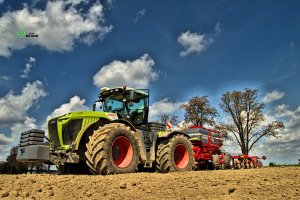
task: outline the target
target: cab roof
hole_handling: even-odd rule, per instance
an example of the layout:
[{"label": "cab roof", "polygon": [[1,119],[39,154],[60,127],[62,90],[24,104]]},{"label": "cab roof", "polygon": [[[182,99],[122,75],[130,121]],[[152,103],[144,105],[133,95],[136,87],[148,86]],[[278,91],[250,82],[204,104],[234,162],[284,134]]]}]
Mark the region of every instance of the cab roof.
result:
[{"label": "cab roof", "polygon": [[147,94],[144,90],[147,90],[145,89],[135,89],[128,87],[118,87],[112,88],[106,87],[102,87],[100,90],[99,98],[101,95],[102,97],[109,96],[111,94],[118,92],[130,91],[134,91],[140,96],[144,96],[142,97],[148,96],[148,92]]}]

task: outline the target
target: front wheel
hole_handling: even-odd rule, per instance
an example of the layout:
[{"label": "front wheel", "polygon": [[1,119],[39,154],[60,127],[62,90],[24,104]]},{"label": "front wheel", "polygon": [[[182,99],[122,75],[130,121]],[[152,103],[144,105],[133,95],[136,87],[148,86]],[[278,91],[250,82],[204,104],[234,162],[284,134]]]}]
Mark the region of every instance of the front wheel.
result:
[{"label": "front wheel", "polygon": [[191,142],[188,139],[188,138],[182,135],[176,135],[171,138],[172,139],[162,141],[158,146],[157,148],[156,161],[156,167],[158,172],[166,173],[169,172],[187,171],[191,171],[193,167],[194,161],[192,146]]},{"label": "front wheel", "polygon": [[139,149],[137,140],[129,127],[119,123],[111,123],[97,129],[90,138],[86,146],[87,150],[85,154],[87,159],[86,162],[90,169],[93,174],[102,174],[100,175],[112,174],[131,173],[136,171],[138,166],[139,156]]}]

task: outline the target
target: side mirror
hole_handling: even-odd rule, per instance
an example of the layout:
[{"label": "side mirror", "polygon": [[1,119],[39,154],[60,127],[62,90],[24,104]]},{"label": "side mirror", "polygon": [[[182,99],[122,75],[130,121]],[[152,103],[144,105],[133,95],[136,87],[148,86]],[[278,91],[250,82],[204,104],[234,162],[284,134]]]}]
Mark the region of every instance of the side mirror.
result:
[{"label": "side mirror", "polygon": [[134,100],[135,98],[135,90],[134,92],[133,90],[129,92],[129,100]]}]

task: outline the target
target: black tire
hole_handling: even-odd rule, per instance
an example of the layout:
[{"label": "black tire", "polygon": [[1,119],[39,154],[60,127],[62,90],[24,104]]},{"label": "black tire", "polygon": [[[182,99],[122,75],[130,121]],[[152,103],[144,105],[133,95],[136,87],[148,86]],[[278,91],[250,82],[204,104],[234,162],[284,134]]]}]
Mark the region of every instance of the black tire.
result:
[{"label": "black tire", "polygon": [[168,140],[164,140],[160,142],[157,148],[156,157],[156,168],[158,172],[165,173],[172,172],[187,171],[191,171],[193,168],[194,160],[194,156],[193,147],[191,143],[188,139],[188,138],[182,135],[175,135]]},{"label": "black tire", "polygon": [[86,162],[90,169],[93,174],[99,174],[104,175],[109,174],[113,174],[132,173],[136,171],[138,167],[139,157],[139,149],[138,142],[134,135],[134,132],[127,126],[123,124],[119,123],[111,123],[99,128],[98,130],[94,131],[93,135],[89,137],[89,142],[86,144],[87,150],[85,154],[87,159]]},{"label": "black tire", "polygon": [[212,160],[213,168],[216,170],[220,169],[220,166],[219,155],[212,155]]},{"label": "black tire", "polygon": [[225,170],[226,169],[231,169],[231,159],[232,161],[230,154],[225,154],[224,159]]}]

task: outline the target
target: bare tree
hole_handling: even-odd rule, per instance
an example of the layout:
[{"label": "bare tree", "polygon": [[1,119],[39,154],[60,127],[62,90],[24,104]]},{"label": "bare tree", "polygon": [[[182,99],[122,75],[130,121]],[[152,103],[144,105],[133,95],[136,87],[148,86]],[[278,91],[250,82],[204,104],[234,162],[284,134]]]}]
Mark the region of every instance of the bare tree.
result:
[{"label": "bare tree", "polygon": [[195,96],[190,99],[187,103],[181,105],[180,108],[184,109],[185,111],[185,121],[187,122],[191,122],[195,125],[200,126],[198,125],[202,126],[205,124],[211,125],[211,126],[215,125],[215,117],[219,115],[216,109],[210,105],[210,103],[206,96],[202,96],[202,97]]},{"label": "bare tree", "polygon": [[265,117],[263,113],[264,104],[257,100],[257,90],[253,89],[244,89],[243,91],[239,91],[227,92],[222,95],[220,106],[227,116],[228,118],[228,122],[222,123],[218,128],[224,133],[228,135],[232,135],[233,140],[239,145],[243,154],[247,155],[257,142],[264,137],[273,136],[275,137],[278,136],[279,131],[284,128],[284,122],[274,121],[268,124],[265,122]]},{"label": "bare tree", "polygon": [[177,124],[178,122],[178,116],[174,115],[166,114],[162,114],[158,116],[158,121],[163,124],[165,125],[167,122],[171,122],[173,124]]}]

